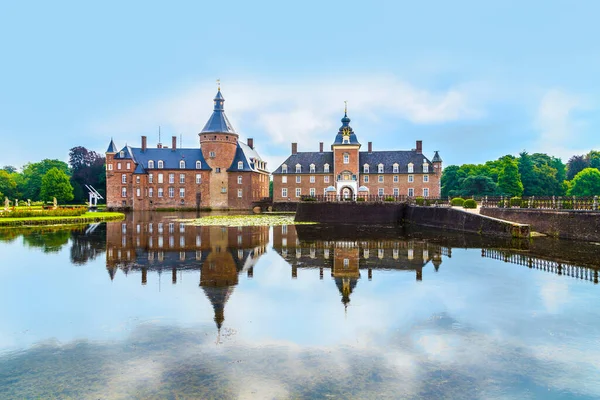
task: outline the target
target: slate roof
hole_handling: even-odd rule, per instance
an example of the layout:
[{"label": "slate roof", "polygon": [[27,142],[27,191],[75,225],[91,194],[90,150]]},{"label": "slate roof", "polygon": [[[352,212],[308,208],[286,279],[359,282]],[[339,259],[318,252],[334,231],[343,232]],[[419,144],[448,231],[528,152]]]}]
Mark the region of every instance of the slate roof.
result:
[{"label": "slate roof", "polygon": [[106,153],[116,153],[118,151],[116,146],[112,138],[111,139],[111,140],[107,150]]},{"label": "slate roof", "polygon": [[214,107],[213,113],[205,125],[201,132],[202,133],[227,133],[236,134],[235,130],[225,114],[224,109],[224,98],[219,90],[217,94],[214,99],[215,106]]},{"label": "slate roof", "polygon": [[439,155],[438,151],[435,151],[434,158],[433,156],[432,162],[442,162],[442,160],[440,156]]},{"label": "slate roof", "polygon": [[351,119],[347,116],[347,112],[345,112],[344,116],[341,120],[342,124],[336,136],[333,144],[335,145],[339,144],[343,144],[343,134],[344,130],[348,130],[350,132],[349,139],[349,143],[345,144],[356,145],[360,145],[353,130],[350,126]]},{"label": "slate roof", "polygon": [[[266,171],[266,169],[259,169],[257,161],[262,161],[262,160],[257,151],[246,144],[242,142],[238,141],[235,155],[231,165],[227,171],[234,172],[239,172],[244,171],[251,172]],[[239,160],[243,162],[243,168],[239,169],[238,165]]]},{"label": "slate roof", "polygon": [[[140,148],[132,148],[127,146],[121,150],[125,153],[122,158],[119,151],[115,156],[115,159],[130,159],[138,164],[134,172],[136,174],[144,174],[148,168],[148,161],[154,160],[154,169],[158,169],[158,161],[163,160],[163,169],[206,170],[211,170],[204,158],[201,149],[182,149],[160,148],[148,148],[144,151]],[[180,168],[179,164],[180,160],[186,160],[185,168]],[[201,161],[201,169],[196,169],[196,161]]]},{"label": "slate roof", "polygon": [[[430,165],[429,172],[432,173],[431,162],[427,157],[422,154],[418,154],[413,150],[408,151],[389,151],[359,152],[359,162],[360,172],[362,173],[364,164],[369,164],[370,174],[377,173],[377,167],[381,162],[384,166],[384,173],[393,173],[393,164],[398,163],[399,169],[398,173],[408,173],[408,164],[413,162],[413,173],[423,173],[423,165],[424,159]],[[324,173],[324,164],[329,164],[330,168],[330,173],[333,173],[333,152],[299,152],[296,154],[290,155],[272,174],[282,174],[282,165],[287,165],[288,169],[288,174],[295,174],[297,164],[301,164],[301,174],[310,174],[310,164],[315,164],[315,173]]]}]

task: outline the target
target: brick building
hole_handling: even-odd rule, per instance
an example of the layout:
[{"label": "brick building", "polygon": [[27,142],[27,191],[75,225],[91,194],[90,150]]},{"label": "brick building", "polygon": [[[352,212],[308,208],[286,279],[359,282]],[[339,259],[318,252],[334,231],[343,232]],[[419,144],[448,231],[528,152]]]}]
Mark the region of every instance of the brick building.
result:
[{"label": "brick building", "polygon": [[148,148],[146,135],[141,137],[141,147],[126,146],[119,150],[112,139],[106,153],[106,162],[107,206],[113,208],[130,208],[134,210],[151,210],[159,208],[183,208],[250,209],[252,202],[269,196],[269,174],[266,164],[261,158],[254,147],[253,139],[248,139],[247,143],[242,143],[224,112],[224,99],[219,89],[214,101],[213,113],[199,135],[199,148],[177,148],[177,136],[172,136],[172,143],[170,148],[159,143],[156,148]]},{"label": "brick building", "polygon": [[273,173],[273,198],[274,202],[298,201],[302,195],[335,195],[347,198],[352,198],[370,195],[386,196],[431,197],[436,198],[440,196],[440,181],[442,170],[442,160],[436,150],[431,160],[424,155],[421,140],[416,141],[416,148],[411,150],[373,151],[373,144],[369,141],[367,151],[360,151],[361,147],[353,130],[350,126],[350,119],[345,111],[342,123],[331,147],[331,151],[324,151],[322,141],[318,152],[298,152],[297,143],[292,143],[291,154]]}]

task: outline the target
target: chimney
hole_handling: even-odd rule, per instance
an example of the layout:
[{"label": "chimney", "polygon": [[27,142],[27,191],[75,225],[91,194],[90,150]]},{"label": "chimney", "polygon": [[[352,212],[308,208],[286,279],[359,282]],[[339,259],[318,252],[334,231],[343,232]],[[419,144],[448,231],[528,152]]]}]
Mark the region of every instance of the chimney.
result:
[{"label": "chimney", "polygon": [[319,145],[320,153],[323,153],[324,147],[324,143],[322,142],[321,141]]},{"label": "chimney", "polygon": [[145,151],[147,148],[147,137],[145,136],[141,136],[141,141],[142,151]]},{"label": "chimney", "polygon": [[369,141],[368,144],[368,153],[372,153],[372,142]]},{"label": "chimney", "polygon": [[255,149],[254,148],[253,138],[248,138],[247,140],[247,144],[251,149]]},{"label": "chimney", "polygon": [[292,155],[298,154],[297,153],[297,143],[292,143],[291,151]]},{"label": "chimney", "polygon": [[418,154],[422,154],[422,140],[417,140],[416,143],[416,153]]},{"label": "chimney", "polygon": [[163,148],[163,147],[162,143],[158,143],[157,146],[157,148],[160,148],[158,149],[162,148]]},{"label": "chimney", "polygon": [[172,136],[172,150],[175,150],[177,147],[177,138],[176,136]]}]

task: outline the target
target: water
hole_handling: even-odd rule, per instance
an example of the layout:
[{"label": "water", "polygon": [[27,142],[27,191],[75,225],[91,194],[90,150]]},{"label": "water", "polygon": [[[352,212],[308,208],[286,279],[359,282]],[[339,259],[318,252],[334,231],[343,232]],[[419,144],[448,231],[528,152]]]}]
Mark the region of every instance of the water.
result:
[{"label": "water", "polygon": [[394,229],[305,226],[225,228],[184,226],[167,214],[131,214],[126,221],[70,229],[0,230],[0,398],[38,398],[109,399],[132,398],[270,399],[307,398],[342,399],[450,398],[465,399],[594,399],[600,397],[600,323],[597,245],[541,239],[530,242],[503,241],[435,232],[404,232]]}]

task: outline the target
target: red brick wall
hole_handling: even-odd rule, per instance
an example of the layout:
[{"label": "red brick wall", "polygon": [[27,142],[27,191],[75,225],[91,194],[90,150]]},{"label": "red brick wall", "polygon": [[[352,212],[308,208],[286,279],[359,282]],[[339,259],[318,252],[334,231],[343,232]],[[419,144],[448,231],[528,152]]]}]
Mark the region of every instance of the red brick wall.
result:
[{"label": "red brick wall", "polygon": [[[310,188],[315,188],[315,195],[323,195],[325,189],[329,186],[335,186],[334,174],[284,174],[282,175],[273,175],[273,198],[275,202],[286,201],[289,197],[291,201],[297,201],[300,199],[295,197],[296,188],[301,188],[301,195],[310,195]],[[282,195],[282,188],[288,188],[288,195],[284,198]],[[301,183],[296,183],[296,176],[300,176],[301,180]],[[315,177],[315,182],[311,184],[310,179],[311,175]],[[329,182],[325,184],[324,179],[325,175],[329,177]],[[282,183],[282,178],[287,177],[287,183]]]},{"label": "red brick wall", "polygon": [[[200,134],[200,140],[202,153],[209,166],[213,169],[211,173],[209,190],[211,194],[210,206],[214,208],[228,208],[229,190],[229,178],[226,170],[230,167],[235,155],[237,148],[238,135],[235,134],[208,133],[204,134]],[[211,152],[214,152],[215,156],[211,158]],[[220,172],[216,171],[220,168]]]}]

